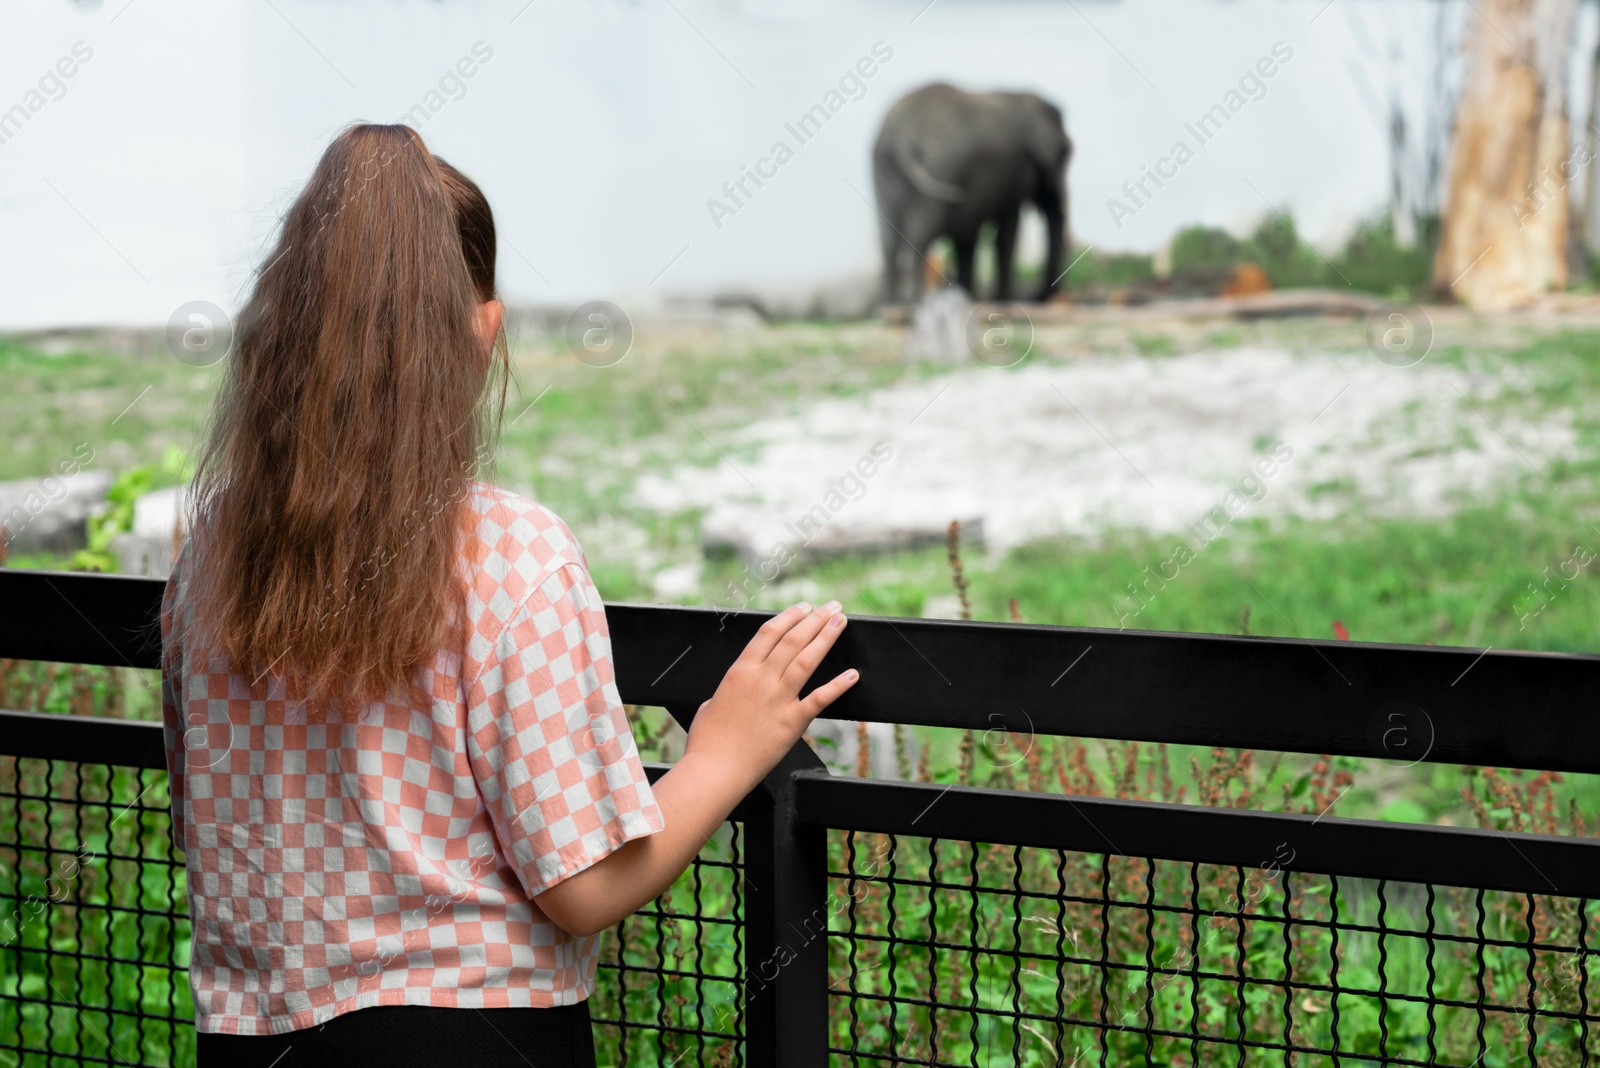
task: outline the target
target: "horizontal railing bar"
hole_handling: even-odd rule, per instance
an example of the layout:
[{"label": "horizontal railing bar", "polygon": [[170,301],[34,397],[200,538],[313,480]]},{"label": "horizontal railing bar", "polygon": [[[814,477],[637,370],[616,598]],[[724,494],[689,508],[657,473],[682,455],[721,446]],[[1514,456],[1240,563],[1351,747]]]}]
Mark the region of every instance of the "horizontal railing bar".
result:
[{"label": "horizontal railing bar", "polygon": [[[816,674],[823,679],[850,665],[862,670],[862,680],[826,713],[834,718],[1014,732],[1383,758],[1394,763],[1426,761],[1600,774],[1600,656],[1436,647],[858,616]],[[156,579],[0,569],[0,657],[154,668],[160,657],[155,625],[163,583]],[[727,667],[769,613],[613,603],[608,608],[620,695],[628,703],[694,708],[714,691]]]},{"label": "horizontal railing bar", "polygon": [[1444,827],[1091,797],[1080,797],[936,784],[889,782],[801,773],[797,775],[797,819],[810,824],[866,832],[1265,869],[1278,868],[1301,876],[1332,875],[1570,897],[1600,897],[1600,840],[1506,832],[1491,829]]},{"label": "horizontal railing bar", "polygon": [[[831,718],[1008,732],[1381,758],[1395,764],[1427,761],[1555,771],[1600,772],[1600,656],[1047,626],[856,616],[814,676],[821,681],[850,666],[861,670],[861,680],[823,715]],[[630,703],[696,705],[714,692],[722,674],[769,613],[725,612],[702,608],[608,605],[620,689]]]},{"label": "horizontal railing bar", "polygon": [[154,722],[0,709],[0,755],[68,762],[146,769],[166,770],[162,725]]},{"label": "horizontal railing bar", "polygon": [[129,576],[0,568],[0,658],[142,668],[160,668],[159,611],[165,584],[161,580]]}]

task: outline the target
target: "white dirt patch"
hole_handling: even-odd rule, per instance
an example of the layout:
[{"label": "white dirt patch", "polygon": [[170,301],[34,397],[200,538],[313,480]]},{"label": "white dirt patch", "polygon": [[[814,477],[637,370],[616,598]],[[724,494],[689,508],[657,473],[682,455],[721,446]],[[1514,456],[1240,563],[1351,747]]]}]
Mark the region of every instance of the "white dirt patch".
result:
[{"label": "white dirt patch", "polygon": [[[982,518],[986,543],[995,552],[1050,534],[1094,535],[1114,527],[1177,532],[1225,504],[1234,518],[1295,515],[1327,519],[1356,505],[1378,514],[1435,516],[1504,490],[1522,476],[1539,480],[1553,458],[1577,451],[1571,412],[1509,414],[1492,402],[1527,390],[1526,374],[1473,372],[1428,361],[1409,368],[1388,367],[1364,353],[1297,354],[1283,350],[1244,347],[1170,358],[1105,357],[1007,370],[978,366],[860,397],[815,403],[793,416],[766,419],[713,437],[726,458],[715,465],[642,476],[635,485],[641,505],[666,512],[704,507],[706,533],[761,547],[804,542],[798,522],[807,514],[827,518],[825,540],[868,540],[886,531],[940,530],[953,518]],[[869,478],[846,477],[879,441],[893,453]],[[1252,466],[1280,443],[1292,456],[1267,477],[1251,482]]]}]

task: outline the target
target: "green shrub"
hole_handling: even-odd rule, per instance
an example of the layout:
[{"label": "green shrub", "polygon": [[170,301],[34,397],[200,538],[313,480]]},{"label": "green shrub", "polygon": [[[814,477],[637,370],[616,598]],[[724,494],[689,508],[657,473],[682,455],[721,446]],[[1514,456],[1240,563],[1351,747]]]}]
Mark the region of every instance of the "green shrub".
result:
[{"label": "green shrub", "polygon": [[1359,225],[1336,258],[1334,264],[1354,288],[1398,299],[1419,299],[1427,294],[1432,270],[1432,257],[1437,235],[1437,219],[1424,220],[1414,247],[1404,248],[1396,242],[1391,220],[1385,215]]},{"label": "green shrub", "polygon": [[1171,245],[1171,268],[1174,275],[1230,269],[1248,258],[1244,253],[1244,245],[1222,229],[1198,225],[1183,229],[1173,239]]},{"label": "green shrub", "polygon": [[1062,287],[1067,289],[1116,288],[1150,282],[1155,278],[1153,259],[1150,255],[1130,252],[1101,252],[1093,249],[1080,257],[1078,252],[1070,253],[1067,262],[1073,264],[1063,280]]},{"label": "green shrub", "polygon": [[1171,248],[1172,273],[1176,278],[1223,275],[1243,263],[1259,264],[1275,289],[1318,286],[1347,287],[1395,299],[1420,299],[1428,295],[1438,224],[1436,217],[1422,221],[1416,242],[1408,248],[1399,244],[1387,213],[1359,224],[1338,252],[1327,258],[1304,240],[1288,211],[1270,210],[1247,238],[1239,239],[1216,227],[1196,226],[1185,228],[1174,237]]},{"label": "green shrub", "polygon": [[136,500],[154,489],[157,475],[177,476],[186,481],[192,474],[192,465],[185,451],[176,446],[169,446],[159,464],[149,462],[127,469],[116,476],[107,493],[107,508],[88,518],[88,547],[73,555],[71,569],[104,572],[116,570],[117,564],[109,546],[116,535],[133,530]]}]

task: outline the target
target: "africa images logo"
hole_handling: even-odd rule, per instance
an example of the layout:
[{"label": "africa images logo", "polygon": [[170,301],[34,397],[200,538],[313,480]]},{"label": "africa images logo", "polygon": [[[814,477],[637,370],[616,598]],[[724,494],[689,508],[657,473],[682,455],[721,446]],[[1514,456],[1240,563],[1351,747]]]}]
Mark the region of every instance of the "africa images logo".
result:
[{"label": "africa images logo", "polygon": [[1107,209],[1111,220],[1120,231],[1124,219],[1134,216],[1154,199],[1155,194],[1178,175],[1182,167],[1196,157],[1199,149],[1217,137],[1227,123],[1250,103],[1263,99],[1268,93],[1268,82],[1294,57],[1293,49],[1285,42],[1279,41],[1237,80],[1236,87],[1228,89],[1219,101],[1190,122],[1184,124],[1185,136],[1174,142],[1168,154],[1157,159],[1153,165],[1141,164],[1139,176],[1122,184],[1122,191],[1127,199],[1107,198]]},{"label": "africa images logo", "polygon": [[783,137],[774,142],[767,153],[750,165],[741,164],[739,176],[723,183],[721,191],[726,199],[708,198],[706,206],[712,222],[719,231],[723,227],[724,218],[736,215],[754,196],[751,185],[758,191],[779,173],[779,169],[795,157],[797,147],[805,145],[820,133],[824,125],[849,104],[864,99],[868,91],[867,83],[894,55],[892,48],[882,40],[871,45],[870,55],[863,56],[838,79],[836,86],[823,94],[821,100],[791,122],[784,123],[784,129],[794,143]]}]

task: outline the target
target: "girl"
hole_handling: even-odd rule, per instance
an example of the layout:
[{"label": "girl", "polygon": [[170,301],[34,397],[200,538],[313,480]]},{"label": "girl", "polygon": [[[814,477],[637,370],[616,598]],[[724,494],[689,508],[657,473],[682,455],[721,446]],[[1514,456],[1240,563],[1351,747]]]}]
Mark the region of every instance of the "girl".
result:
[{"label": "girl", "polygon": [[508,360],[494,278],[496,239],[491,210],[477,186],[431,153],[409,126],[355,125],[336,137],[285,218],[282,234],[249,298],[190,497],[190,536],[175,565],[162,606],[164,707],[175,841],[184,850],[193,941],[190,971],[201,1065],[320,1064],[387,1056],[396,1064],[593,1065],[587,998],[593,988],[600,933],[668,887],[740,800],[857,677],[852,670],[798,697],[846,622],[837,603],[793,606],[765,623],[692,722],[683,759],[650,787],[616,691],[604,610],[578,542],[560,519],[534,501],[473,479],[504,405]]}]

